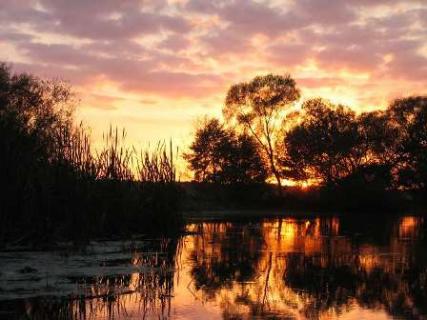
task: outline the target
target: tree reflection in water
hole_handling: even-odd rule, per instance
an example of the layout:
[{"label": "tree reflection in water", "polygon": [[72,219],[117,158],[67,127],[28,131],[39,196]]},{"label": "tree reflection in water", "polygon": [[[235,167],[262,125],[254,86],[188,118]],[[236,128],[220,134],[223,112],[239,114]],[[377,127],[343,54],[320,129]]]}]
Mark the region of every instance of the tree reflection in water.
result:
[{"label": "tree reflection in water", "polygon": [[4,302],[0,302],[0,311],[15,309],[15,313],[0,313],[0,318],[11,319],[15,318],[46,319],[141,319],[311,319],[362,318],[373,319],[397,317],[408,319],[422,319],[427,317],[427,256],[425,236],[426,228],[422,217],[398,217],[374,220],[361,217],[321,217],[317,218],[278,218],[247,222],[212,222],[187,225],[188,234],[179,240],[152,241],[150,247],[133,251],[131,261],[125,262],[138,268],[138,272],[108,272],[109,276],[86,277],[69,277],[76,285],[76,293],[66,298],[41,298]]},{"label": "tree reflection in water", "polygon": [[[325,318],[338,317],[355,307],[386,311],[390,315],[416,319],[427,315],[426,277],[427,273],[423,234],[423,217],[404,217],[389,223],[376,224],[377,227],[359,228],[358,223],[345,223],[346,229],[341,228],[340,218],[294,219],[279,219],[263,221],[255,224],[224,223],[202,224],[192,227],[202,233],[195,240],[191,258],[194,264],[192,271],[196,290],[202,293],[205,300],[220,302],[224,319],[247,319],[255,317],[270,318]],[[386,243],[377,233],[389,235]]]}]

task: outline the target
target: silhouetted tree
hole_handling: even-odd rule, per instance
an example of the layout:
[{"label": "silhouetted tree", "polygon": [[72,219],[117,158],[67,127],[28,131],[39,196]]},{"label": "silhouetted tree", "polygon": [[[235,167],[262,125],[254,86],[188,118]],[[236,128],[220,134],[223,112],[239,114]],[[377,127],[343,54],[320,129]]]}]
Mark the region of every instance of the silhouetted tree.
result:
[{"label": "silhouetted tree", "polygon": [[389,119],[389,125],[397,130],[399,136],[397,140],[396,152],[397,162],[396,168],[400,185],[405,188],[414,189],[426,189],[427,185],[427,96],[416,96],[402,99],[398,99],[393,102],[386,111]]},{"label": "silhouetted tree", "polygon": [[251,136],[243,133],[237,136],[234,143],[235,146],[233,150],[230,166],[230,171],[234,172],[234,177],[232,181],[245,184],[258,183],[264,183],[268,176],[267,169],[263,160],[258,151],[258,145]]},{"label": "silhouetted tree", "polygon": [[237,135],[230,130],[225,129],[223,125],[216,119],[210,119],[205,121],[201,127],[197,129],[194,141],[190,147],[191,152],[184,155],[194,173],[195,181],[214,182],[224,184],[231,184],[240,183],[247,184],[264,182],[267,176],[266,169],[262,159],[258,152],[257,146],[253,139],[245,134]]},{"label": "silhouetted tree", "polygon": [[[50,215],[52,207],[49,202],[58,192],[58,188],[53,182],[59,174],[59,170],[49,170],[51,163],[58,163],[57,169],[62,168],[64,164],[62,160],[66,154],[65,150],[68,146],[68,139],[72,134],[72,113],[74,105],[74,99],[69,87],[60,82],[48,82],[27,74],[12,74],[6,64],[0,64],[0,71],[0,184],[2,192],[0,194],[0,232],[10,232],[12,227],[18,224],[30,224],[36,220],[35,213],[42,209],[44,213],[44,218],[37,220],[46,225],[50,223]],[[33,229],[37,224],[33,223]]]},{"label": "silhouetted tree", "polygon": [[229,134],[220,123],[218,119],[205,119],[203,124],[196,130],[194,141],[190,147],[191,152],[184,155],[194,173],[194,177],[196,181],[208,181],[212,179],[212,176],[216,175],[216,172],[220,170],[220,165],[217,160],[218,152],[225,148],[226,145],[229,144],[230,138]]},{"label": "silhouetted tree", "polygon": [[281,178],[279,169],[277,167],[277,158],[275,146],[283,119],[283,113],[290,109],[292,103],[299,99],[300,93],[296,86],[295,82],[289,75],[285,76],[276,75],[268,74],[270,75],[256,77],[248,83],[243,82],[232,86],[228,91],[224,108],[223,113],[227,122],[231,124],[236,124],[245,132],[251,135],[256,141],[268,160],[270,174],[274,176],[280,188],[281,186]]},{"label": "silhouetted tree", "polygon": [[69,86],[62,82],[54,81],[45,81],[28,74],[11,74],[10,69],[4,64],[0,64],[0,114],[4,124],[8,121],[14,122],[19,128],[20,133],[33,137],[34,141],[39,144],[38,148],[43,150],[45,155],[51,160],[59,157],[63,147],[63,137],[70,135],[73,127],[72,116],[75,105],[75,100],[72,92]]},{"label": "silhouetted tree", "polygon": [[286,135],[284,141],[285,155],[282,161],[284,168],[285,175],[290,178],[298,180],[317,179],[326,184],[335,183],[341,178],[354,172],[363,159],[357,147],[360,139],[359,136],[355,113],[347,108],[341,105],[336,106],[322,99],[313,99],[305,102],[303,106],[303,113],[301,122],[290,130]]},{"label": "silhouetted tree", "polygon": [[399,136],[399,132],[395,126],[390,126],[388,114],[384,111],[373,111],[371,112],[362,113],[358,118],[360,142],[358,147],[365,158],[365,162],[372,164],[383,164],[391,167],[397,162],[396,153],[396,142]]},{"label": "silhouetted tree", "polygon": [[368,183],[370,190],[382,191],[402,186],[409,188],[422,188],[425,184],[427,171],[425,166],[427,133],[426,128],[426,99],[421,97],[414,97],[396,101],[385,111],[376,111],[364,113],[358,116],[351,110],[342,106],[337,106],[321,99],[313,99],[304,103],[300,122],[286,133],[284,141],[284,155],[282,162],[284,174],[294,180],[318,179],[322,184],[342,185],[353,191],[362,189]]}]

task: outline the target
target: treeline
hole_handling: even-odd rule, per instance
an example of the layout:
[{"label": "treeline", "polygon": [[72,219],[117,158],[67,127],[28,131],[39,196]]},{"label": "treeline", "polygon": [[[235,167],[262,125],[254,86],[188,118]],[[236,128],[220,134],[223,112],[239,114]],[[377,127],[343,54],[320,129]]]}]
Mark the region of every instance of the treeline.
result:
[{"label": "treeline", "polygon": [[189,151],[185,156],[196,181],[224,185],[262,184],[273,179],[282,195],[290,194],[286,190],[295,190],[295,188],[281,188],[284,180],[308,186],[304,193],[309,197],[318,197],[320,202],[328,202],[332,207],[338,203],[360,208],[381,203],[394,206],[398,201],[416,196],[420,199],[425,195],[427,186],[427,96],[415,96],[395,100],[386,109],[358,114],[346,106],[334,104],[321,98],[306,100],[299,109],[295,104],[300,98],[300,92],[291,76],[268,75],[256,77],[251,82],[234,85],[229,89],[223,110],[224,122],[214,119],[206,119],[196,130],[195,137]]},{"label": "treeline", "polygon": [[73,116],[76,100],[70,88],[62,82],[42,80],[27,74],[13,74],[6,65],[0,64],[0,71],[0,197],[0,245],[8,243],[47,243],[58,240],[73,240],[80,243],[95,237],[128,235],[132,233],[147,233],[156,234],[179,231],[182,221],[180,213],[181,191],[176,182],[176,172],[172,147],[160,143],[156,150],[138,152],[124,145],[125,133],[112,128],[104,137],[104,145],[101,150],[93,151],[87,129],[74,123]]}]

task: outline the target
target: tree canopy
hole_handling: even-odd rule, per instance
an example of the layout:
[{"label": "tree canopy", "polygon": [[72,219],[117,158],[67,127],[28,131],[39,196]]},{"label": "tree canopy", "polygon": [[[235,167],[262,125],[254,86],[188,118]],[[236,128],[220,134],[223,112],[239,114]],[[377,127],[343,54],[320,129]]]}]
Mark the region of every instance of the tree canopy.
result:
[{"label": "tree canopy", "polygon": [[427,186],[427,96],[416,96],[396,100],[390,105],[386,112],[387,114],[389,126],[395,129],[397,137],[395,144],[396,169],[398,176],[399,183],[403,188],[416,189],[425,189]]},{"label": "tree canopy", "polygon": [[[190,152],[186,157],[197,181],[218,181],[230,183],[237,181],[247,181],[248,176],[257,181],[263,181],[267,178],[274,177],[280,189],[282,179],[336,186],[349,183],[353,180],[367,185],[376,183],[384,189],[407,189],[418,190],[427,188],[427,97],[419,96],[398,99],[392,102],[386,110],[377,110],[358,114],[347,106],[334,104],[322,98],[309,99],[304,102],[300,111],[293,106],[300,97],[300,92],[294,80],[288,75],[269,75],[255,77],[250,81],[236,84],[230,87],[227,93],[223,110],[224,124],[216,119],[205,122],[204,126],[198,129]],[[254,174],[256,170],[261,170],[259,175]]]},{"label": "tree canopy", "polygon": [[291,108],[292,103],[298,100],[300,96],[300,92],[296,85],[295,81],[288,75],[284,76],[271,74],[264,76],[258,76],[249,82],[243,82],[231,86],[226,95],[225,106],[223,110],[225,121],[239,127],[245,132],[253,137],[258,144],[269,164],[269,173],[274,176],[279,186],[281,186],[281,178],[280,173],[277,167],[277,156],[275,148],[275,144],[279,134],[283,119],[282,114]]},{"label": "tree canopy", "polygon": [[259,183],[264,182],[267,176],[266,168],[262,159],[258,152],[257,146],[252,137],[245,134],[237,134],[231,130],[226,128],[216,119],[205,119],[202,125],[196,131],[195,138],[190,148],[190,152],[185,155],[193,172],[196,181],[205,182],[212,182],[224,184],[234,184],[239,183],[246,184]]},{"label": "tree canopy", "polygon": [[313,99],[305,102],[302,107],[303,113],[302,118],[300,123],[287,132],[284,141],[285,155],[282,161],[284,175],[294,179],[300,180],[317,179],[329,183],[333,183],[344,176],[352,173],[362,160],[362,158],[357,147],[359,142],[358,127],[355,117],[355,113],[349,109],[341,105],[336,106],[327,101],[320,99]]}]

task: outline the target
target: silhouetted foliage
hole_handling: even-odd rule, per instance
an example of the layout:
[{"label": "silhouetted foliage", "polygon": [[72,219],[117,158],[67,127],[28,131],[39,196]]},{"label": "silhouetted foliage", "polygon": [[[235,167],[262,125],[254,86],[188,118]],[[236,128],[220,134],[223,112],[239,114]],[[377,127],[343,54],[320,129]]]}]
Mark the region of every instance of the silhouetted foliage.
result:
[{"label": "silhouetted foliage", "polygon": [[216,119],[205,120],[201,127],[197,129],[194,141],[190,147],[191,152],[187,153],[185,157],[194,173],[195,180],[201,182],[210,182],[222,184],[244,184],[263,183],[267,177],[267,173],[262,159],[258,152],[257,146],[253,138],[245,134],[236,135],[233,131],[227,129]]},{"label": "silhouetted foliage", "polygon": [[[379,202],[387,203],[392,207],[404,198],[395,197],[398,193],[407,199],[416,199],[402,191],[426,190],[427,178],[427,116],[427,97],[411,97],[394,101],[387,110],[367,112],[357,114],[346,106],[334,104],[320,98],[305,101],[300,112],[291,106],[301,96],[294,80],[289,76],[269,75],[257,77],[250,82],[233,85],[228,91],[223,112],[225,121],[223,125],[217,120],[208,121],[197,132],[190,152],[186,157],[197,181],[227,184],[246,183],[250,181],[263,181],[273,176],[281,191],[281,179],[288,179],[299,183],[304,182],[321,187],[318,194],[324,201],[329,202],[327,194],[339,193],[349,208],[365,205],[376,209]],[[257,177],[256,170],[262,170],[261,157],[267,165],[267,173],[261,172]],[[243,152],[242,136],[248,143],[249,151]],[[244,135],[238,137],[234,130]],[[279,191],[283,199],[288,197]]]},{"label": "silhouetted foliage", "polygon": [[358,116],[348,108],[340,105],[336,106],[327,101],[320,99],[314,99],[304,103],[300,122],[286,133],[284,140],[284,156],[282,160],[284,175],[292,179],[299,180],[315,179],[323,185],[347,186],[356,190],[370,183],[371,188],[374,184],[381,190],[392,187],[392,171],[398,161],[396,151],[396,142],[399,136],[399,131],[389,123],[389,119],[386,113],[379,111],[364,113]]},{"label": "silhouetted foliage", "polygon": [[[67,140],[72,134],[71,112],[74,106],[71,92],[64,84],[56,82],[46,82],[26,74],[12,75],[8,67],[3,64],[0,68],[0,147],[2,151],[0,169],[2,189],[0,196],[1,226],[2,238],[15,227],[19,229],[24,225],[31,226],[33,230],[45,230],[55,217],[52,205],[52,197],[56,197],[61,191],[57,183],[57,177],[62,176],[67,184],[73,179],[69,174],[68,164],[64,159],[67,154],[66,150],[69,146]],[[43,210],[43,217],[39,220],[36,214]]]},{"label": "silhouetted foliage", "polygon": [[135,176],[133,166],[137,155],[133,149],[124,145],[125,132],[120,133],[112,128],[104,138],[105,146],[97,154],[92,150],[89,136],[82,125],[76,126],[73,121],[73,112],[76,102],[70,87],[61,82],[45,81],[28,74],[13,74],[3,63],[0,68],[0,189],[0,245],[11,240],[27,241],[32,238],[44,243],[57,239],[72,239],[76,241],[83,241],[90,237],[133,232],[158,232],[179,227],[179,188],[176,184],[174,164],[164,145],[153,152],[141,153],[139,177]]},{"label": "silhouetted foliage", "polygon": [[367,163],[371,164],[383,164],[393,166],[396,162],[396,142],[399,136],[399,132],[396,127],[390,126],[388,114],[384,111],[373,111],[371,112],[363,113],[357,117],[359,128],[359,137],[360,139],[358,148],[361,149],[361,154],[363,154]]},{"label": "silhouetted foliage", "polygon": [[[324,202],[329,202],[331,194],[350,207],[363,205],[376,208],[376,203],[394,204],[390,199],[400,191],[421,191],[417,195],[427,191],[427,97],[410,97],[394,101],[387,110],[363,113],[358,115],[349,108],[320,99],[306,100],[299,115],[289,120],[293,104],[301,96],[291,76],[266,75],[245,83],[236,84],[229,89],[223,110],[225,125],[216,119],[207,120],[197,131],[189,152],[185,155],[196,181],[227,186],[225,193],[244,202],[249,194],[274,203],[292,202],[307,203],[304,197],[289,194],[274,198],[266,194],[263,183],[273,176],[280,188],[283,177],[296,181],[317,182],[320,187],[309,194]],[[172,146],[161,144],[152,152],[139,152],[125,145],[126,134],[110,127],[110,131],[104,137],[104,147],[96,153],[91,146],[90,137],[82,124],[76,126],[73,116],[76,100],[69,86],[62,82],[42,80],[27,74],[12,74],[8,66],[1,64],[0,72],[0,186],[4,191],[0,193],[0,241],[15,239],[22,241],[34,237],[43,242],[58,238],[72,238],[78,242],[90,235],[123,234],[131,232],[150,232],[167,228],[164,222],[169,220],[171,229],[180,226],[181,216],[177,214],[183,195],[177,183]]]},{"label": "silhouetted foliage", "polygon": [[240,134],[234,141],[234,154],[229,169],[230,175],[234,175],[233,181],[246,184],[257,183],[264,183],[268,175],[268,171],[262,158],[259,153],[257,144],[252,137],[246,134]]},{"label": "silhouetted foliage", "polygon": [[299,180],[317,179],[326,184],[333,184],[343,177],[352,174],[361,164],[363,160],[363,154],[360,154],[358,146],[359,142],[358,126],[356,121],[356,117],[354,112],[340,105],[336,106],[326,101],[319,99],[314,99],[304,103],[301,123],[294,127],[286,134],[285,141],[285,156],[282,162],[284,166],[286,176]]},{"label": "silhouetted foliage", "polygon": [[395,150],[397,159],[396,168],[400,186],[411,189],[426,189],[427,185],[427,97],[417,96],[402,99],[398,99],[392,103],[386,111],[389,118],[389,125],[394,128],[398,133]]},{"label": "silhouetted foliage", "polygon": [[277,156],[275,148],[275,144],[283,121],[282,114],[290,109],[292,103],[299,99],[300,93],[296,86],[295,82],[289,75],[285,76],[276,75],[269,74],[269,75],[256,77],[248,83],[241,83],[234,85],[228,90],[223,111],[224,116],[227,122],[235,124],[239,126],[247,133],[255,139],[268,161],[269,167],[269,173],[274,176],[279,187],[281,186],[281,180],[280,171],[277,167]]}]

